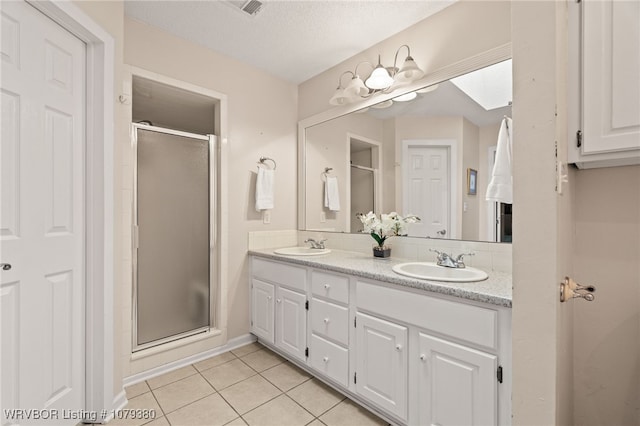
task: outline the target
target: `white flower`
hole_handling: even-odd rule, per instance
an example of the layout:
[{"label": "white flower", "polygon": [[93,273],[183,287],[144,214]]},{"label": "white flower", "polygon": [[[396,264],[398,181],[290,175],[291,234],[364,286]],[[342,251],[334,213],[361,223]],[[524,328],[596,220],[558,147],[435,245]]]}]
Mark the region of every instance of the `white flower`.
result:
[{"label": "white flower", "polygon": [[407,223],[415,223],[420,221],[420,218],[414,215],[409,215],[405,217],[400,216],[397,212],[391,212],[388,214],[381,214],[380,219],[372,212],[365,214],[358,214],[357,216],[361,221],[363,225],[363,232],[371,234],[375,234],[374,238],[383,242],[387,237],[402,235],[407,235]]}]

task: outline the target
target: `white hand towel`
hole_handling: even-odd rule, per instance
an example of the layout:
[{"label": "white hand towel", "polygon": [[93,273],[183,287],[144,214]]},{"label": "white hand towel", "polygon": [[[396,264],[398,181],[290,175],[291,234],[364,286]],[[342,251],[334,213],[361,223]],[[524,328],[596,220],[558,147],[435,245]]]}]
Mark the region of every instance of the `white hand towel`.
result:
[{"label": "white hand towel", "polygon": [[490,182],[487,188],[486,196],[486,200],[511,204],[513,203],[512,188],[512,134],[513,128],[511,118],[505,117],[502,122],[498,137],[496,152],[496,157],[492,173]]},{"label": "white hand towel", "polygon": [[258,212],[262,210],[274,208],[274,170],[261,167],[259,167],[257,175],[255,196],[256,200],[255,208]]},{"label": "white hand towel", "polygon": [[325,207],[332,211],[339,211],[340,209],[339,191],[337,177],[327,176],[325,182]]}]

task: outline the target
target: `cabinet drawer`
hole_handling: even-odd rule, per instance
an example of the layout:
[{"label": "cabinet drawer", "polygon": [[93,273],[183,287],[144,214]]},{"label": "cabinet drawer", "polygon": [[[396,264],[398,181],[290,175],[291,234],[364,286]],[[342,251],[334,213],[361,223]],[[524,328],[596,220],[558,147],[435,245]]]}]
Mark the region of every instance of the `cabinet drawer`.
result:
[{"label": "cabinet drawer", "polygon": [[413,292],[405,291],[365,282],[358,280],[356,288],[357,307],[395,319],[399,321],[414,325],[492,349],[498,349],[498,314],[496,310],[463,303],[455,302]]},{"label": "cabinet drawer", "polygon": [[323,297],[346,304],[348,303],[349,295],[349,277],[316,271],[312,271],[311,279],[312,283],[312,292],[314,295]]},{"label": "cabinet drawer", "polygon": [[348,387],[348,350],[324,339],[314,334],[311,337],[311,341],[309,357],[310,363],[312,367],[345,387]]},{"label": "cabinet drawer", "polygon": [[310,313],[311,328],[312,332],[316,333],[345,345],[348,345],[349,326],[348,328],[348,308],[320,300],[316,298],[312,298]]},{"label": "cabinet drawer", "polygon": [[252,262],[252,269],[251,273],[253,277],[287,286],[288,287],[305,292],[306,273],[306,269],[301,267],[292,266],[253,257]]}]

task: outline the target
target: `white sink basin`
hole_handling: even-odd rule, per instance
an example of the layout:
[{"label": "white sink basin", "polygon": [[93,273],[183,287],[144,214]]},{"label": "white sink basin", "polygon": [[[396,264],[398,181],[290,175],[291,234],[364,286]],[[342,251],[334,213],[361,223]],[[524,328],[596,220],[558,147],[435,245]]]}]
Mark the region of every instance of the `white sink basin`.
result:
[{"label": "white sink basin", "polygon": [[282,248],[274,250],[274,253],[283,255],[302,256],[311,256],[327,254],[331,252],[331,249],[315,249],[308,247],[289,247],[285,248]]},{"label": "white sink basin", "polygon": [[410,262],[396,265],[392,267],[393,271],[401,275],[417,278],[429,280],[452,282],[468,282],[481,281],[487,279],[488,275],[484,271],[477,269],[468,267],[464,268],[451,268],[439,266],[435,263],[429,262]]}]

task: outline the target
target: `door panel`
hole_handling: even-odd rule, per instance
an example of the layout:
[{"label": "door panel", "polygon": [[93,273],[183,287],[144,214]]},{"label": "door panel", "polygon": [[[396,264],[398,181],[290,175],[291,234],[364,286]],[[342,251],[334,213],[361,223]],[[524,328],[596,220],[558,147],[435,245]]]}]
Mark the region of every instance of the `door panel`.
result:
[{"label": "door panel", "polygon": [[416,236],[439,238],[450,238],[450,215],[449,150],[445,147],[433,146],[409,145],[405,163],[408,168],[406,174],[405,191],[403,195],[404,201],[404,214],[414,214],[421,218],[421,222],[409,225],[409,235]]},{"label": "door panel", "polygon": [[400,325],[358,312],[357,317],[356,337],[357,341],[356,382],[356,389],[359,394],[376,404],[403,419],[407,419],[407,371],[408,367],[407,348],[407,328]]},{"label": "door panel", "polygon": [[497,381],[495,375],[497,367],[497,356],[434,337],[424,333],[419,333],[419,342],[420,360],[418,369],[419,375],[419,424],[448,426],[461,425],[497,425]]},{"label": "door panel", "polygon": [[306,295],[295,291],[292,291],[282,287],[278,287],[276,291],[276,346],[297,358],[304,361],[306,358],[305,354],[306,344],[306,311],[305,307],[306,299]]},{"label": "door panel", "polygon": [[274,300],[275,290],[274,285],[256,279],[252,279],[252,331],[256,336],[269,342],[274,344]]},{"label": "door panel", "polygon": [[[78,410],[84,407],[84,371],[85,277],[84,262],[85,240],[85,159],[85,44],[23,1],[2,2],[2,130],[1,153],[2,165],[0,235],[2,262],[12,264],[11,270],[2,271],[1,360],[2,391],[0,405],[4,408]],[[77,420],[59,418],[59,423],[76,424]],[[2,425],[9,421],[3,413]]]},{"label": "door panel", "polygon": [[158,128],[136,128],[137,183],[136,188],[136,222],[139,234],[136,261],[136,342],[138,349],[208,327],[210,323],[210,172],[210,141],[205,137],[191,137],[165,133]]}]

